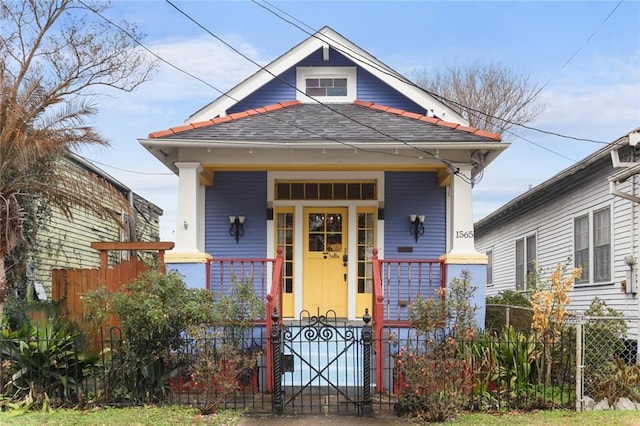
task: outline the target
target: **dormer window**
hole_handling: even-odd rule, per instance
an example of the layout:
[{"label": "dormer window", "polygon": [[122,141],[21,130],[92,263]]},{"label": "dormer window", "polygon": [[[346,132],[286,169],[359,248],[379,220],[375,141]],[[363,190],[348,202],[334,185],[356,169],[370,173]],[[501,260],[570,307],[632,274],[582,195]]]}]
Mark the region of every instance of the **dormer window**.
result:
[{"label": "dormer window", "polygon": [[297,99],[303,102],[310,103],[316,101],[330,103],[344,103],[351,102],[357,99],[356,88],[356,67],[299,67],[297,70]]}]

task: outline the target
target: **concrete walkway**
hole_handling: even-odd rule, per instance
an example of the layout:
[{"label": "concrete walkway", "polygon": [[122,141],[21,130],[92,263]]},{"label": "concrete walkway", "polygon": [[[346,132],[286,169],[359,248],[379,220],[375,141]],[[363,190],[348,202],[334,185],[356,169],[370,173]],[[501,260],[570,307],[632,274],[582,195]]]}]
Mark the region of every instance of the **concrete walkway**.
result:
[{"label": "concrete walkway", "polygon": [[238,421],[238,426],[254,426],[260,424],[274,426],[298,426],[333,425],[378,425],[401,424],[408,424],[407,420],[396,416],[392,413],[380,413],[370,417],[360,417],[352,415],[283,415],[279,416],[271,415],[245,415]]}]

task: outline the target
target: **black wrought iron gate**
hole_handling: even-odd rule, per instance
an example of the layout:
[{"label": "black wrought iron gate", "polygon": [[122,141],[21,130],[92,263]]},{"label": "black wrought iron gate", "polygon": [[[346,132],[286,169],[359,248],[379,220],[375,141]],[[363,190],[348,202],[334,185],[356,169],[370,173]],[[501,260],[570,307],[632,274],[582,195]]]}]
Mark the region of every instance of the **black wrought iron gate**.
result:
[{"label": "black wrought iron gate", "polygon": [[273,389],[272,410],[275,414],[290,413],[353,413],[359,415],[370,415],[372,409],[371,402],[371,353],[373,334],[368,311],[364,314],[362,325],[344,323],[339,325],[332,310],[323,315],[303,313],[298,321],[280,326],[277,310],[272,316],[273,326],[270,338],[273,351]]}]

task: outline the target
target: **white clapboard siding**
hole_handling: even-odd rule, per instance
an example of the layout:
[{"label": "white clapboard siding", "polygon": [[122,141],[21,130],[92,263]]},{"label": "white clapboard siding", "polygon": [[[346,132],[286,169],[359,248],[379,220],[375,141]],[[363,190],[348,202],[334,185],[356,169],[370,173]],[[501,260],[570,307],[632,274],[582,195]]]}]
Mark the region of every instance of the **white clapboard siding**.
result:
[{"label": "white clapboard siding", "polygon": [[[604,207],[610,207],[612,224],[612,279],[605,283],[576,285],[570,293],[572,310],[582,312],[587,309],[595,296],[604,299],[609,306],[628,316],[636,317],[640,315],[638,294],[626,294],[621,291],[621,281],[625,280],[628,267],[623,260],[628,254],[639,255],[638,246],[640,222],[640,209],[639,204],[610,194],[608,177],[614,173],[606,148],[588,158],[583,167],[576,167],[568,173],[564,172],[517,198],[517,204],[505,205],[503,215],[492,214],[479,222],[480,226],[476,226],[476,249],[480,252],[492,251],[492,263],[493,275],[492,284],[487,289],[487,295],[494,295],[501,291],[515,288],[515,241],[535,232],[537,248],[537,261],[548,276],[557,263],[565,264],[573,255],[574,244],[573,237],[574,218]],[[635,177],[620,185],[619,190],[640,195],[639,177]],[[491,217],[497,218],[499,226],[491,226]]]}]

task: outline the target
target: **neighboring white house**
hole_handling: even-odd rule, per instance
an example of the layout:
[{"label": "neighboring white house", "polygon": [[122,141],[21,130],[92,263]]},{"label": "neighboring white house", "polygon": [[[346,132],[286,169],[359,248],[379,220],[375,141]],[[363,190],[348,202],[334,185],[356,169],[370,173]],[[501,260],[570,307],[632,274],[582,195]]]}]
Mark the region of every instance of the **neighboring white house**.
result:
[{"label": "neighboring white house", "polygon": [[637,281],[637,266],[633,265],[640,255],[640,168],[640,147],[636,145],[640,137],[640,129],[636,129],[516,198],[475,224],[475,243],[477,251],[488,255],[487,282],[487,295],[494,295],[503,290],[528,291],[528,279],[535,270],[536,264],[549,274],[556,264],[569,262],[569,268],[581,266],[584,272],[571,291],[571,309],[582,313],[596,296],[606,301],[609,306],[631,317],[639,316],[640,297]]}]

